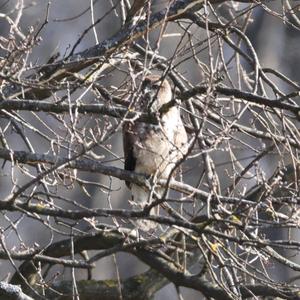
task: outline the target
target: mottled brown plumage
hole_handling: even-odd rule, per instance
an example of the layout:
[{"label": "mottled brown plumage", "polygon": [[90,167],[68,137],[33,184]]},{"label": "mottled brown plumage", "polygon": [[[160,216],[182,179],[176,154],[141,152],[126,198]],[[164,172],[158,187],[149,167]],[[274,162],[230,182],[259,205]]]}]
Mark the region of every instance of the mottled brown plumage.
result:
[{"label": "mottled brown plumage", "polygon": [[[154,176],[157,178],[167,179],[175,165],[183,156],[187,150],[187,135],[180,116],[179,107],[173,106],[159,118],[159,125],[150,124],[138,122],[125,122],[123,129],[123,140],[125,160],[125,169],[150,176]],[[170,85],[167,80],[161,81],[160,77],[156,75],[152,75],[145,78],[142,84],[141,91],[141,96],[137,101],[135,109],[144,112],[157,112],[162,105],[172,100],[172,91]],[[142,207],[149,201],[149,193],[143,188],[131,183],[127,182],[127,186],[131,189],[134,201],[138,205]],[[163,189],[156,189],[158,193],[162,194]]]}]

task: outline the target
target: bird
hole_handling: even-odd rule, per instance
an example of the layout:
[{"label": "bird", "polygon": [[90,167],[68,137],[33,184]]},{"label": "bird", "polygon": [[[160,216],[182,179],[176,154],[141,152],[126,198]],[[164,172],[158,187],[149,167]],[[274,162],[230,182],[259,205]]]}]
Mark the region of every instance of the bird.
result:
[{"label": "bird", "polygon": [[[167,80],[158,75],[147,75],[142,82],[140,92],[136,103],[135,110],[144,113],[152,113],[159,115],[158,120],[158,124],[152,124],[135,121],[125,121],[123,125],[123,143],[125,162],[125,170],[132,171],[158,179],[168,179],[177,163],[184,157],[187,152],[187,143],[188,137],[182,120],[180,114],[180,110],[178,106],[174,105],[162,112],[159,111],[163,105],[170,102],[173,98],[172,91],[170,84]],[[132,198],[132,203],[139,208],[143,208],[152,202],[150,191],[143,187],[126,181],[127,187],[131,190]],[[160,197],[165,192],[164,188],[156,187],[155,191]],[[156,215],[159,211],[153,207],[150,211],[150,215]]]}]

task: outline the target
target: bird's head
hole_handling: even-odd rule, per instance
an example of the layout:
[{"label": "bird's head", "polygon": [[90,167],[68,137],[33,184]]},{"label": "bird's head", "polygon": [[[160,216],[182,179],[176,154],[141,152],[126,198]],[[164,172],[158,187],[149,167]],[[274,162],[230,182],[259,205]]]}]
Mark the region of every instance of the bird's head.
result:
[{"label": "bird's head", "polygon": [[144,78],[142,83],[141,90],[141,94],[140,105],[142,110],[154,113],[160,109],[162,105],[171,101],[172,97],[172,91],[169,82],[165,79],[162,80],[160,76],[156,75],[151,75]]}]

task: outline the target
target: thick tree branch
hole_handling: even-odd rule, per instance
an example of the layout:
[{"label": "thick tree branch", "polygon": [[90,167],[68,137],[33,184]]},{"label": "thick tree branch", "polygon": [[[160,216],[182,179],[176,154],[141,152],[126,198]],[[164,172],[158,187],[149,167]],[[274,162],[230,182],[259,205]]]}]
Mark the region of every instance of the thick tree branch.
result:
[{"label": "thick tree branch", "polygon": [[[186,13],[191,10],[199,10],[203,5],[205,1],[203,0],[177,0],[169,7],[152,15],[149,20],[141,21],[136,25],[127,24],[112,37],[101,42],[101,43],[83,51],[75,54],[65,59],[56,62],[48,66],[41,67],[42,75],[39,79],[33,81],[46,84],[51,81],[59,81],[64,78],[68,77],[71,73],[78,72],[83,69],[96,63],[99,64],[103,64],[110,55],[116,52],[116,50],[128,44],[142,36],[145,32],[153,30],[162,24],[185,16]],[[5,87],[3,94],[4,94],[6,99],[19,95],[22,96],[22,87],[15,83],[13,83]],[[31,89],[27,88],[25,94],[29,97],[40,99],[43,99],[51,95],[45,91],[42,91],[36,88]],[[210,3],[220,3],[225,2],[228,0],[211,0]],[[250,0],[236,0],[236,2],[243,2],[250,3],[256,1]]]},{"label": "thick tree branch", "polygon": [[[262,105],[271,108],[277,108],[286,110],[294,113],[299,118],[300,108],[298,105],[294,105],[288,104],[283,101],[286,99],[273,99],[275,100],[270,99],[257,95],[248,92],[244,92],[240,90],[221,87],[219,86],[215,86],[214,89],[215,92],[223,95],[230,96],[247,101],[248,102],[253,103],[258,105]],[[179,96],[182,100],[186,100],[197,95],[205,94],[208,88],[204,86],[198,86],[194,88],[183,93]],[[296,97],[300,96],[298,91],[290,96],[292,97]]]},{"label": "thick tree branch", "polygon": [[[77,111],[80,113],[94,113],[103,114],[118,118],[122,118],[127,113],[129,118],[137,118],[137,113],[129,111],[124,107],[116,106],[113,107],[105,104],[73,104],[70,108],[70,105],[66,103],[52,103],[47,101],[29,100],[6,100],[2,99],[0,103],[0,109],[12,110],[39,111],[57,113],[64,113],[72,111]],[[215,85],[214,90],[217,94],[219,94],[239,99],[258,105],[264,106],[270,108],[277,108],[286,110],[292,112],[298,117],[300,112],[300,107],[296,105],[292,105],[284,102],[285,99],[271,99],[240,90],[216,86]],[[186,91],[177,95],[180,100],[185,101],[198,95],[206,94],[208,87],[206,86],[197,86],[194,88]],[[176,104],[175,100],[173,100],[163,106],[160,111],[163,113]],[[149,115],[139,115],[139,121],[149,121]],[[286,96],[286,98],[291,97],[299,97],[299,91]]]},{"label": "thick tree branch", "polygon": [[[66,164],[67,167],[81,171],[93,172],[115,177],[125,181],[129,181],[150,188],[150,184],[144,175],[128,171],[115,167],[105,165],[100,162],[87,159],[78,160],[72,160],[47,154],[30,153],[25,151],[11,151],[4,149],[0,149],[0,158],[10,161],[16,161],[23,164],[34,165],[41,163],[50,164],[51,166],[58,165],[58,166]],[[98,211],[92,210],[88,210],[84,212],[76,211],[65,211],[55,208],[51,208],[47,206],[43,207],[39,205],[17,202],[15,203],[21,208],[34,212],[38,212],[44,214],[48,214],[52,216],[58,216],[76,219],[86,217],[91,217],[97,215],[111,215],[115,212],[116,215],[121,214],[125,215],[127,210],[119,210],[101,209]],[[169,183],[169,188],[184,193],[202,201],[206,201],[209,197],[209,193],[193,187],[187,184],[172,180]],[[250,204],[254,202],[244,199],[219,195],[218,196],[218,200],[223,202],[236,204],[241,203]],[[5,209],[10,210],[14,209],[13,203],[2,201],[0,204],[0,209]],[[135,217],[141,217],[145,215],[141,212],[137,212],[131,211],[128,216]],[[167,180],[160,180],[159,183],[163,186],[167,185]]]},{"label": "thick tree branch", "polygon": [[[208,281],[196,275],[186,274],[173,265],[173,263],[164,259],[161,255],[154,250],[149,250],[146,244],[145,248],[142,246],[135,248],[123,249],[136,256],[144,262],[150,267],[167,278],[172,282],[178,286],[185,286],[199,291],[208,297],[213,297],[220,300],[227,299],[231,299],[224,290]],[[78,238],[75,240],[74,249],[75,253],[79,253],[84,250],[98,250],[107,249],[121,244],[129,238],[116,231],[104,231],[98,233],[93,236]],[[276,288],[268,287],[257,284],[240,286],[243,299],[253,297],[253,294],[257,296],[266,296],[283,297],[286,299],[297,299],[297,289],[293,290],[291,287],[285,288],[284,286]],[[64,240],[53,244],[45,250],[45,254],[57,257],[66,256],[70,255],[71,247],[69,240]],[[21,269],[23,272],[31,270],[25,262]],[[99,285],[103,288],[102,284],[95,282],[95,288]],[[116,293],[117,286],[114,286],[112,292]],[[17,277],[12,280],[13,283],[18,282]],[[58,284],[57,287],[65,285]],[[82,292],[85,292],[84,287]]]},{"label": "thick tree branch", "polygon": [[[137,300],[135,299],[151,300],[156,292],[169,283],[169,281],[156,271],[150,269],[149,271],[141,274],[121,281],[121,285],[122,299],[127,300]],[[111,280],[95,281],[83,280],[77,282],[78,291],[81,299],[98,299],[101,294],[101,300],[119,300],[120,296],[118,282],[117,280]],[[49,299],[56,300],[70,300],[74,299],[73,296],[72,281],[58,281],[51,286],[52,290],[48,289],[46,295]],[[57,292],[64,294],[60,296]]]},{"label": "thick tree branch", "polygon": [[0,282],[0,300],[32,300],[34,299],[30,297],[23,293],[21,288],[15,285],[9,284],[4,282]]}]

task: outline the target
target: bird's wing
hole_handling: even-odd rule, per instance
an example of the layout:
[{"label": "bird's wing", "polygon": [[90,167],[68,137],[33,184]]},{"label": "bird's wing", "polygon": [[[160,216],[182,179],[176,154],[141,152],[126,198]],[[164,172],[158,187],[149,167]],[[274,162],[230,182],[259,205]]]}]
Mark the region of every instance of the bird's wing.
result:
[{"label": "bird's wing", "polygon": [[[134,171],[136,166],[136,158],[135,158],[133,149],[134,145],[137,141],[137,137],[135,133],[134,134],[132,126],[133,127],[131,123],[125,123],[123,126],[123,147],[124,151],[125,163],[124,169],[130,171]],[[130,182],[126,181],[126,185],[130,188]]]}]

